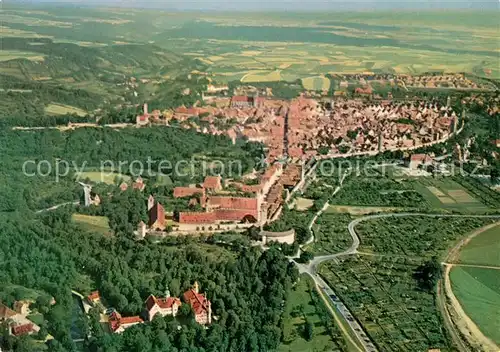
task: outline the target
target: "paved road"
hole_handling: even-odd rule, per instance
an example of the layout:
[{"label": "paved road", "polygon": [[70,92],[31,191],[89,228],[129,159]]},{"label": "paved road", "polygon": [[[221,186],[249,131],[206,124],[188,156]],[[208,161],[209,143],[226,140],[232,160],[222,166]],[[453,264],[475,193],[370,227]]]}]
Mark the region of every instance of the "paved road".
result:
[{"label": "paved road", "polygon": [[76,201],[72,202],[68,202],[59,204],[48,208],[36,211],[35,213],[41,213],[49,211],[52,211],[64,206],[71,205],[78,205],[79,203],[79,201]]},{"label": "paved road", "polygon": [[[321,289],[332,305],[342,316],[347,323],[359,342],[363,347],[364,351],[375,352],[377,351],[376,347],[363,330],[360,324],[356,321],[354,317],[347,307],[338,298],[335,292],[323,279],[317,272],[317,266],[324,261],[333,260],[338,257],[356,253],[360,242],[354,230],[355,223],[350,231],[353,242],[350,248],[342,252],[335,254],[315,257],[307,264],[302,264],[295,262],[298,267],[299,273],[304,273],[312,277],[317,286]],[[305,244],[300,247],[297,255],[290,259],[295,259],[300,257],[302,247],[315,241],[314,233],[312,229],[317,220],[329,207],[328,200],[323,207],[315,215],[308,227],[311,236]],[[347,169],[340,179],[339,186],[337,186],[331,196],[332,198],[340,191],[344,181],[349,172]]]}]

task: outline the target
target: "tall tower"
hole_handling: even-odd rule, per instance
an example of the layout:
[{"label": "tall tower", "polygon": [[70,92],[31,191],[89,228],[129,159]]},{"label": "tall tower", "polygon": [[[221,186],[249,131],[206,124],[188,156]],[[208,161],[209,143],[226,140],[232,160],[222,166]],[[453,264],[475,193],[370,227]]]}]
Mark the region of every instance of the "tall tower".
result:
[{"label": "tall tower", "polygon": [[446,107],[449,108],[451,104],[451,99],[449,95],[447,98],[447,100]]},{"label": "tall tower", "polygon": [[154,197],[151,194],[148,199],[148,211],[152,209],[154,207],[155,201]]},{"label": "tall tower", "polygon": [[143,113],[144,115],[148,115],[148,104],[146,103],[144,103],[143,108]]},{"label": "tall tower", "polygon": [[378,141],[378,152],[382,152],[383,143],[383,139],[382,132],[379,132]]},{"label": "tall tower", "polygon": [[254,106],[252,107],[256,108],[258,107],[259,95],[259,91],[257,87],[257,91],[253,99],[253,104]]}]

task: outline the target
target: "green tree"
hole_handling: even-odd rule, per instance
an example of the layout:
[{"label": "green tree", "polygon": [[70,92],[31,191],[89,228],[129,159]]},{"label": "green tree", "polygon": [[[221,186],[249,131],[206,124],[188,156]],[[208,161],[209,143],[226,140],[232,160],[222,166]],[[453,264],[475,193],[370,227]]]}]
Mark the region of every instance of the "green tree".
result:
[{"label": "green tree", "polygon": [[313,325],[307,318],[304,324],[304,337],[307,341],[311,341],[313,337]]}]

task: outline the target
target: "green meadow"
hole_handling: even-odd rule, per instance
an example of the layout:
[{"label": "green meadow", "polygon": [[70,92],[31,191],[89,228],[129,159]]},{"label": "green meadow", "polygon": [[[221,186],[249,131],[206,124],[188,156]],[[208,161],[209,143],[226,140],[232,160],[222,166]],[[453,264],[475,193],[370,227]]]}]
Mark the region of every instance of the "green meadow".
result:
[{"label": "green meadow", "polygon": [[453,292],[462,305],[462,307],[467,314],[478,326],[484,334],[498,344],[500,343],[500,270],[470,267],[454,267],[451,271],[450,276]]},{"label": "green meadow", "polygon": [[470,240],[465,247],[460,250],[459,262],[465,264],[469,264],[489,266],[496,266],[500,267],[500,224],[482,233]]}]

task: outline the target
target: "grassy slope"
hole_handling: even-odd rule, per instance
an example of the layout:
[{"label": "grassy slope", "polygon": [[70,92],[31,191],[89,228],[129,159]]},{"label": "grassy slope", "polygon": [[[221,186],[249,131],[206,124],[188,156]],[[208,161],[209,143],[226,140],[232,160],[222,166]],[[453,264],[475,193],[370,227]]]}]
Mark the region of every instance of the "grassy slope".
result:
[{"label": "grassy slope", "polygon": [[92,216],[80,214],[73,214],[72,219],[75,223],[79,224],[85,230],[105,235],[109,235],[111,232],[109,226],[107,217],[97,216]]},{"label": "grassy slope", "polygon": [[483,333],[497,343],[500,343],[500,271],[491,269],[464,267],[454,267],[450,274],[453,291],[457,298],[461,303],[463,308],[469,317],[476,323]]}]

